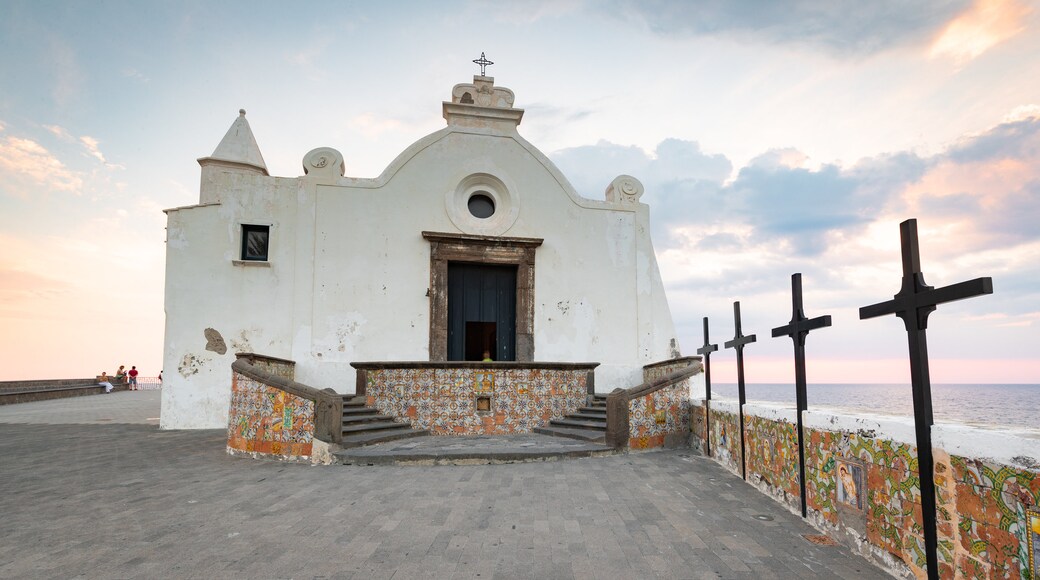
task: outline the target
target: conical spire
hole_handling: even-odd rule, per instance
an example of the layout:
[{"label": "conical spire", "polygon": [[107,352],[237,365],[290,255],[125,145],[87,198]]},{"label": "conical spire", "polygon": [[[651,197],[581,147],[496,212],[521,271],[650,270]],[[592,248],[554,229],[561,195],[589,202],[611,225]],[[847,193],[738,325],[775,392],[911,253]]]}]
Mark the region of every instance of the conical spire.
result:
[{"label": "conical spire", "polygon": [[204,166],[211,162],[221,162],[258,169],[265,175],[268,175],[267,168],[249,124],[245,117],[246,113],[245,109],[240,109],[239,114],[211,156],[199,159],[199,163]]}]

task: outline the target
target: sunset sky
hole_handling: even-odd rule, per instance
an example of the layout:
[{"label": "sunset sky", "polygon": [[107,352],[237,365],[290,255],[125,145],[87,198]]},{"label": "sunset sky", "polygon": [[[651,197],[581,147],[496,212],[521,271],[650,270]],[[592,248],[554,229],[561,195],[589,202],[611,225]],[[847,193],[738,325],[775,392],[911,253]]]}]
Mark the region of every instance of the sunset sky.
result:
[{"label": "sunset sky", "polygon": [[[440,108],[455,83],[470,82],[482,50],[494,62],[487,74],[516,93],[516,106],[527,110],[518,131],[556,163],[581,195],[598,199],[615,175],[632,174],[644,183],[658,258],[684,355],[701,344],[701,317],[710,316],[713,343],[733,338],[732,302],[741,300],[744,334],[758,333],[758,342],[745,350],[748,382],[793,381],[790,338],[772,339],[769,332],[791,318],[790,275],[802,272],[807,316],[832,315],[835,325],[808,336],[810,382],[909,382],[906,335],[897,317],[859,321],[859,307],[892,298],[900,283],[899,222],[917,217],[925,280],[934,287],[991,275],[995,294],[941,306],[929,321],[933,382],[1040,383],[1040,35],[1040,3],[1015,0],[758,2],[749,0],[692,2],[567,0],[500,2],[7,2],[0,13],[0,380],[83,377],[133,364],[152,377],[162,365],[165,209],[198,203],[199,158],[210,154],[243,107],[272,175],[298,177],[305,153],[323,145],[343,152],[349,176],[374,177],[409,144],[444,126]],[[732,350],[713,356],[715,381],[733,381]]]}]

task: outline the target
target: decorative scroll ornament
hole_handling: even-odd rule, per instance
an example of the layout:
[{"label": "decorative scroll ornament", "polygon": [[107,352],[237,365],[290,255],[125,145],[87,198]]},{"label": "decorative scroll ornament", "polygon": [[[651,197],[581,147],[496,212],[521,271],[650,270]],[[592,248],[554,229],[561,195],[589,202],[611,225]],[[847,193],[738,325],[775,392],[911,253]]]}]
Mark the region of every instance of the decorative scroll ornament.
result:
[{"label": "decorative scroll ornament", "polygon": [[605,197],[608,202],[621,203],[638,203],[640,198],[644,192],[644,188],[641,182],[637,179],[628,175],[620,175],[611,182],[605,192]]},{"label": "decorative scroll ornament", "polygon": [[321,147],[313,150],[306,154],[303,161],[303,169],[305,174],[309,175],[311,174],[323,176],[345,176],[345,163],[342,154],[333,148]]}]

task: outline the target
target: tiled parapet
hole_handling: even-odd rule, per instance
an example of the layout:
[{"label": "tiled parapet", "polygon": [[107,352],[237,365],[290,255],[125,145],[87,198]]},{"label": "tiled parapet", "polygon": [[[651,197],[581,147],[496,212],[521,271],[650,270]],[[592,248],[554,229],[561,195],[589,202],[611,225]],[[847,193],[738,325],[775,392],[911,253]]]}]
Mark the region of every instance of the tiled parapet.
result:
[{"label": "tiled parapet", "polygon": [[710,417],[710,444],[712,456],[725,467],[737,475],[741,475],[742,450],[740,436],[738,412],[738,402],[722,399],[714,399],[709,402],[708,413]]},{"label": "tiled parapet", "polygon": [[[925,553],[916,439],[912,418],[857,415],[837,410],[816,409],[803,413],[806,465],[806,498],[810,521],[854,550],[901,576],[925,577]],[[1040,430],[1017,431],[942,424],[933,427],[934,476],[936,487],[939,576],[943,578],[1007,578],[1036,580],[1040,572]],[[790,499],[797,494],[797,455],[794,440],[792,410],[757,403],[745,405],[748,480],[796,511]],[[713,458],[739,475],[740,449],[733,445],[737,411],[736,402],[712,400],[710,404]],[[726,430],[727,445],[721,445],[721,431]]]},{"label": "tiled parapet", "polygon": [[229,411],[228,436],[228,452],[238,451],[262,455],[304,459],[311,457],[314,434],[314,402],[290,394],[235,372],[232,381],[231,403]]},{"label": "tiled parapet", "polygon": [[793,510],[800,510],[800,491],[798,481],[798,458],[797,411],[794,407],[786,408],[749,404],[744,407],[745,432],[747,455],[746,468],[748,481],[760,489],[788,506]]},{"label": "tiled parapet", "polygon": [[652,376],[652,379],[630,389],[617,389],[607,396],[607,444],[618,448],[641,449],[688,446],[690,441],[690,378],[702,371],[699,357],[686,357],[644,367],[644,376]]},{"label": "tiled parapet", "polygon": [[535,428],[574,412],[586,405],[590,394],[594,392],[593,373],[596,363],[532,363],[402,362],[365,362],[352,364],[358,371],[358,394],[366,395],[368,403],[387,415],[409,420],[414,427],[428,430],[435,435],[484,435],[529,433]]},{"label": "tiled parapet", "polygon": [[292,380],[293,362],[257,355],[239,355],[232,367],[232,382],[228,424],[227,452],[294,460],[310,460],[313,455],[315,441],[330,443],[339,442],[342,407],[342,397],[329,390],[320,391]]},{"label": "tiled parapet", "polygon": [[[937,425],[932,432],[936,448],[936,474],[937,494],[946,498],[948,522],[945,531],[942,510],[939,519],[939,536],[942,541],[946,530],[952,544],[952,558],[947,560],[955,569],[957,577],[1040,578],[1040,435],[1037,431],[984,429],[957,425]],[[944,465],[945,472],[940,474],[939,465]]]}]

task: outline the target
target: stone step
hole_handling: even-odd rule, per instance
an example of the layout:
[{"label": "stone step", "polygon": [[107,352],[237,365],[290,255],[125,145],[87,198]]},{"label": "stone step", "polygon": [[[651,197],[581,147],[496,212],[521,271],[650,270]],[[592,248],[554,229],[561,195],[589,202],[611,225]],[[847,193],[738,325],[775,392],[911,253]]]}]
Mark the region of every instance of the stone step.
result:
[{"label": "stone step", "polygon": [[397,423],[398,429],[390,429],[372,432],[358,433],[343,437],[340,447],[347,448],[354,448],[372,444],[397,440],[428,435],[430,434],[428,430],[420,430],[412,429],[406,425]]},{"label": "stone step", "polygon": [[350,408],[366,407],[367,398],[363,397],[352,397],[350,398],[344,397],[343,402],[344,409]]},{"label": "stone step", "polygon": [[383,422],[365,422],[354,424],[350,424],[342,426],[342,433],[343,435],[382,430],[399,428],[403,427],[409,429],[411,428],[408,424],[389,421]]},{"label": "stone step", "polygon": [[594,411],[590,412],[579,410],[579,412],[568,414],[565,417],[569,419],[588,420],[595,421],[606,421],[605,411],[598,413]]},{"label": "stone step", "polygon": [[605,407],[580,407],[577,412],[586,414],[595,415],[605,420],[606,415],[606,411]]},{"label": "stone step", "polygon": [[380,421],[392,421],[392,417],[380,413],[376,410],[372,409],[368,409],[366,413],[353,413],[349,414],[345,413],[342,420],[343,425]]},{"label": "stone step", "polygon": [[533,432],[545,435],[581,440],[597,443],[605,443],[605,431],[590,429],[572,428],[555,426],[551,424],[544,427],[537,427],[533,429]]},{"label": "stone step", "polygon": [[550,421],[550,426],[557,427],[587,429],[597,430],[602,431],[606,431],[606,421],[575,420],[565,418]]}]

